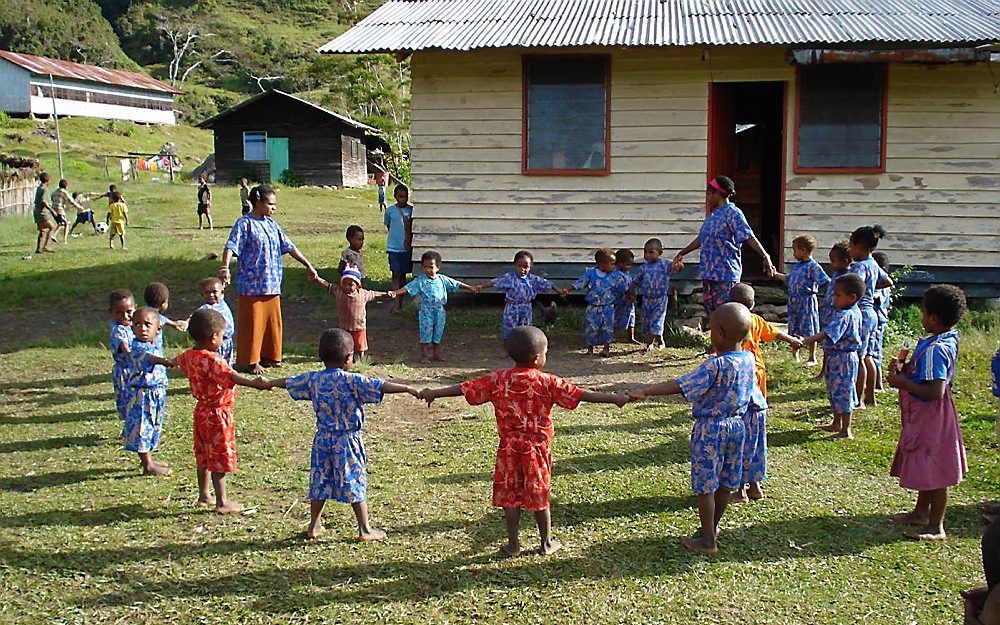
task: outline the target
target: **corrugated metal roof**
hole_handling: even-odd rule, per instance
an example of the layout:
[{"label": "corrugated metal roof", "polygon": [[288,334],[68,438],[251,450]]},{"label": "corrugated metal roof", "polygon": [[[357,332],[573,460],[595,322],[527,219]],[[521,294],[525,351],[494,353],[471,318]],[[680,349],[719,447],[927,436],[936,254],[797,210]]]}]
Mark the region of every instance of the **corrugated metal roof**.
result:
[{"label": "corrugated metal roof", "polygon": [[379,130],[349,117],[324,108],[291,94],[276,89],[263,92],[245,100],[197,124],[198,128],[211,128],[216,121],[262,99],[276,95],[293,100],[334,118],[350,126],[375,135],[380,134]]},{"label": "corrugated metal roof", "polygon": [[4,50],[0,50],[0,57],[16,65],[36,74],[57,76],[62,78],[120,86],[149,91],[178,94],[183,92],[141,73],[117,70]]},{"label": "corrugated metal roof", "polygon": [[930,46],[1000,42],[1000,0],[391,0],[343,34],[318,49],[324,53],[408,52],[428,49],[461,50],[508,47],[643,46],[732,45],[776,44],[781,45],[836,45],[866,43],[907,44]]}]

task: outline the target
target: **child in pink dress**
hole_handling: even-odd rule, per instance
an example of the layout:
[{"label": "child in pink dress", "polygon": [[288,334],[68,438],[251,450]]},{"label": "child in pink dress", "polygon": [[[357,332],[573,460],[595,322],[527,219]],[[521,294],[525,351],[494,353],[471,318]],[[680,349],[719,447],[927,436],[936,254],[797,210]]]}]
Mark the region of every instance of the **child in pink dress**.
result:
[{"label": "child in pink dress", "polygon": [[890,365],[888,384],[898,389],[902,426],[890,472],[904,488],[918,491],[917,503],[911,512],[894,515],[891,519],[894,524],[919,526],[919,530],[905,533],[906,537],[915,540],[940,540],[945,538],[944,519],[949,487],[957,485],[968,471],[965,449],[951,390],[958,358],[958,334],[955,328],[966,309],[966,300],[962,291],[954,285],[935,285],[925,292],[922,304],[922,326],[931,335],[919,340],[909,361],[901,363],[895,359]]}]

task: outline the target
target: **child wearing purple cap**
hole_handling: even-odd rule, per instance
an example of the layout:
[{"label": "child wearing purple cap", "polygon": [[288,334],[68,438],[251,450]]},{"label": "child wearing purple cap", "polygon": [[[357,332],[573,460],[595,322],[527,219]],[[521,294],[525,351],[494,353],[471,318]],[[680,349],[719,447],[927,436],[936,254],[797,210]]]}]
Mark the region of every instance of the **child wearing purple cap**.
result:
[{"label": "child wearing purple cap", "polygon": [[366,304],[373,300],[385,297],[394,298],[395,294],[391,292],[372,291],[362,288],[362,275],[356,267],[349,265],[341,272],[340,284],[332,284],[321,277],[317,276],[316,282],[337,299],[338,323],[340,328],[350,333],[354,342],[354,355],[356,361],[365,356],[369,348],[367,339],[366,326]]}]

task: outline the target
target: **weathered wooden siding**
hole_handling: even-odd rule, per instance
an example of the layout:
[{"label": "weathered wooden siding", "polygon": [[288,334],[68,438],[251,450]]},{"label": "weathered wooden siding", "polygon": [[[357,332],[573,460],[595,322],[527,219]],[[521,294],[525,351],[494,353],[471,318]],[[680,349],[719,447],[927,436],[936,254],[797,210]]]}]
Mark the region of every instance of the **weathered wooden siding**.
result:
[{"label": "weathered wooden siding", "polygon": [[363,131],[355,129],[349,129],[344,131],[341,137],[341,147],[343,168],[342,185],[346,187],[360,188],[367,185],[367,163]]},{"label": "weathered wooden siding", "polygon": [[649,236],[660,236],[670,253],[689,242],[701,224],[707,163],[708,91],[712,81],[784,81],[788,83],[785,248],[796,234],[810,232],[826,247],[859,225],[881,222],[891,234],[881,245],[897,264],[997,267],[1000,263],[996,242],[1000,223],[1000,98],[993,94],[988,69],[982,65],[934,68],[892,65],[890,72],[886,174],[871,177],[845,174],[796,176],[792,171],[795,70],[784,61],[785,48],[689,50],[612,51],[611,124],[611,174],[607,176],[522,176],[521,171],[521,51],[507,50],[466,53],[421,52],[412,61],[412,154],[415,248],[437,248],[449,262],[506,261],[522,246],[531,249],[541,263],[587,263],[598,246],[639,248]]}]

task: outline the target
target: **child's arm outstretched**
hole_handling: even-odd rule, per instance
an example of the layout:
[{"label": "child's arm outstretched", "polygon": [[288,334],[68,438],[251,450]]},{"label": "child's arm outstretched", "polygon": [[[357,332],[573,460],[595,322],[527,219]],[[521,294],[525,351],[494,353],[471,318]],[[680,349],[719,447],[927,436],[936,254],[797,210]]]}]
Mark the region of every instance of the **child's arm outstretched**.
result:
[{"label": "child's arm outstretched", "polygon": [[479,286],[475,286],[459,281],[458,284],[458,288],[464,290],[474,293],[479,293],[481,289]]},{"label": "child's arm outstretched", "polygon": [[797,337],[792,336],[784,332],[779,332],[775,335],[775,339],[782,341],[786,343],[794,349],[801,349],[804,345],[804,340]]},{"label": "child's arm outstretched", "polygon": [[670,380],[665,382],[641,387],[628,393],[628,398],[633,401],[641,401],[651,396],[680,394],[682,390],[677,380]]},{"label": "child's arm outstretched", "polygon": [[170,368],[175,368],[178,366],[177,357],[166,358],[154,355],[149,355],[149,362],[154,365],[161,365]]},{"label": "child's arm outstretched", "polygon": [[604,403],[615,404],[620,408],[630,401],[630,396],[625,394],[609,393],[589,390],[585,390],[579,400],[591,403]]},{"label": "child's arm outstretched", "polygon": [[383,381],[382,386],[382,394],[390,394],[407,393],[418,399],[421,399],[421,391],[414,387],[407,385],[394,382]]},{"label": "child's arm outstretched", "polygon": [[182,319],[176,320],[168,319],[164,324],[181,332],[186,332],[188,328],[188,319]]},{"label": "child's arm outstretched", "polygon": [[803,346],[808,346],[819,342],[829,338],[825,332],[820,332],[810,336],[804,337],[800,340]]},{"label": "child's arm outstretched", "polygon": [[235,371],[231,372],[231,379],[235,384],[252,388],[259,390],[270,390],[272,387],[268,381],[261,377],[251,377],[245,376]]}]

